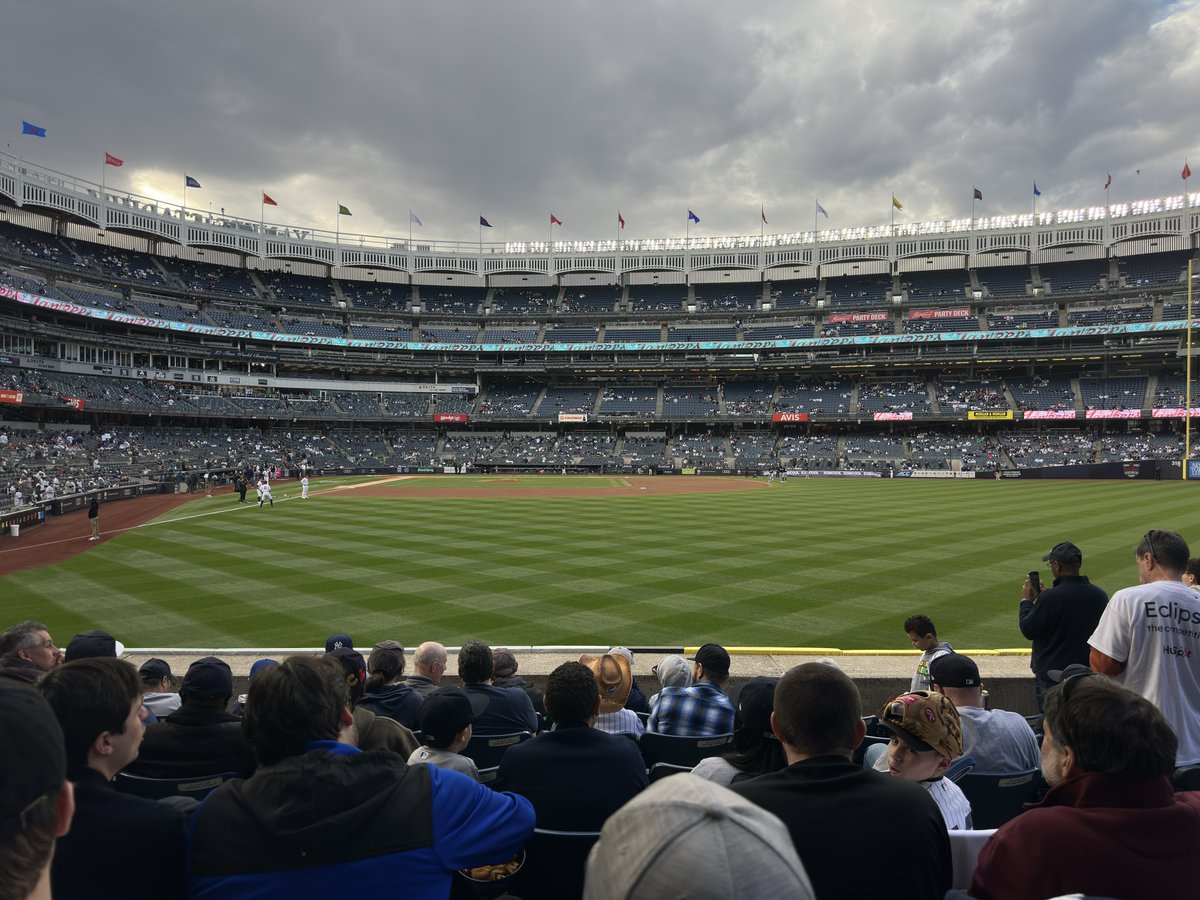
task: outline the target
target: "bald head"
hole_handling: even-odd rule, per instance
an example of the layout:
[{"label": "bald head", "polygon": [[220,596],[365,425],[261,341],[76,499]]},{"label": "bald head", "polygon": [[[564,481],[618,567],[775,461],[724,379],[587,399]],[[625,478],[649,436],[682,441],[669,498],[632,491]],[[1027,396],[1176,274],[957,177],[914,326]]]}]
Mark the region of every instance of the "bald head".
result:
[{"label": "bald head", "polygon": [[413,666],[414,674],[421,675],[435,682],[439,681],[445,671],[448,657],[446,649],[442,644],[435,642],[424,642],[417,647],[414,653]]}]

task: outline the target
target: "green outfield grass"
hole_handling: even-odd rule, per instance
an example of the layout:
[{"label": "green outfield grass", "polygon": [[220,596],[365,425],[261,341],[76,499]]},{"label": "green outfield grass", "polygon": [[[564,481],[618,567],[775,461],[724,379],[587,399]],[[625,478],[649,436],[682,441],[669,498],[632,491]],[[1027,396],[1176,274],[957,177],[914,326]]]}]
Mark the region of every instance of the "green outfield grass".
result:
[{"label": "green outfield grass", "polygon": [[[376,498],[321,492],[301,503],[296,485],[278,485],[274,510],[237,505],[228,497],[195,500],[157,521],[102,544],[70,562],[0,578],[0,624],[40,618],[61,641],[86,628],[105,627],[130,646],[227,647],[319,645],[331,631],[348,630],[363,644],[392,637],[411,647],[429,638],[453,645],[474,637],[496,644],[564,644],[691,645],[714,639],[727,645],[814,646],[851,649],[907,647],[901,623],[912,612],[932,615],[942,636],[962,649],[1026,647],[1016,625],[1018,591],[1027,570],[1037,567],[1049,578],[1040,558],[1057,540],[1071,539],[1085,551],[1085,572],[1110,592],[1137,580],[1131,549],[1148,527],[1178,530],[1200,551],[1200,496],[1191,484],[1174,482],[798,481],[761,490],[727,494],[538,497],[537,486],[609,486],[621,479],[543,477],[503,486],[532,488],[528,497],[464,499]],[[495,483],[493,478],[456,478],[445,486]]]}]

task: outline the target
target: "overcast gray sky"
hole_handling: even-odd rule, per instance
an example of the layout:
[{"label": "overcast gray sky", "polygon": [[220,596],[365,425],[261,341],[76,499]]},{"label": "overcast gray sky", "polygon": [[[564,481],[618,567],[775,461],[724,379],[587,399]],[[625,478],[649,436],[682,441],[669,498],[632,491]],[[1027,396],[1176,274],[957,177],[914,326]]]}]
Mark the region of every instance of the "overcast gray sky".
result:
[{"label": "overcast gray sky", "polygon": [[[480,213],[495,227],[484,240],[545,240],[551,211],[564,222],[555,239],[612,238],[620,208],[629,238],[682,236],[688,207],[701,217],[693,235],[757,234],[762,203],[772,232],[811,229],[816,197],[831,216],[821,228],[887,223],[893,191],[904,205],[897,222],[970,216],[973,186],[983,192],[978,215],[1030,212],[1035,179],[1044,209],[1103,204],[1106,173],[1112,172],[1112,202],[1180,193],[1184,156],[1200,174],[1200,39],[1198,3],[1133,0],[815,0],[745,3],[671,0],[510,2],[327,0],[9,0],[2,17],[7,37],[0,64],[0,139],[35,162],[98,181],[105,150],[127,161],[105,172],[110,185],[178,204],[185,172],[204,186],[188,193],[188,205],[257,219],[261,189],[280,203],[267,218],[303,227],[333,228],[337,202],[352,209],[343,231],[406,235],[410,206],[423,221],[423,238],[474,241]],[[48,129],[46,139],[17,138],[23,119]]]}]

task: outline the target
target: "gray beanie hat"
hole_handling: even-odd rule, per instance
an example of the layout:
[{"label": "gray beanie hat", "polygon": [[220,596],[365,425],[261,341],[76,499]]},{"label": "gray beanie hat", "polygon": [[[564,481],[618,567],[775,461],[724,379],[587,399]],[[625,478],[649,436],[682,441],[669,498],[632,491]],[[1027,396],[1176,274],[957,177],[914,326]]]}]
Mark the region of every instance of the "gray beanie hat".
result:
[{"label": "gray beanie hat", "polygon": [[692,664],[682,656],[676,655],[667,655],[652,670],[654,675],[664,687],[689,687],[692,682]]},{"label": "gray beanie hat", "polygon": [[809,879],[796,852],[789,831],[777,817],[722,786],[690,774],[679,774],[657,781],[609,817],[588,858],[584,900],[658,900],[685,896],[689,900],[761,900],[764,896],[812,900],[815,896]]}]

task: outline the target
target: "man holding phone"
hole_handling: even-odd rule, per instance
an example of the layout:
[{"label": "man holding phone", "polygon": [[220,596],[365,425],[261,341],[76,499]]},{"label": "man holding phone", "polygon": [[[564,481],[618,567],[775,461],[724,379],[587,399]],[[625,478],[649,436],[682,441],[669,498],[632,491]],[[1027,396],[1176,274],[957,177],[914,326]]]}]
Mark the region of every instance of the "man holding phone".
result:
[{"label": "man holding phone", "polygon": [[1035,676],[1035,694],[1039,713],[1043,710],[1043,698],[1045,691],[1056,684],[1047,677],[1050,670],[1061,670],[1072,664],[1088,665],[1090,648],[1088,641],[1100,620],[1108,601],[1107,593],[1080,574],[1083,553],[1071,542],[1059,542],[1042,559],[1049,564],[1054,586],[1044,589],[1037,572],[1031,570],[1021,589],[1019,612],[1019,626],[1023,635],[1032,641],[1031,667]]}]

